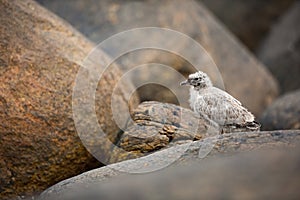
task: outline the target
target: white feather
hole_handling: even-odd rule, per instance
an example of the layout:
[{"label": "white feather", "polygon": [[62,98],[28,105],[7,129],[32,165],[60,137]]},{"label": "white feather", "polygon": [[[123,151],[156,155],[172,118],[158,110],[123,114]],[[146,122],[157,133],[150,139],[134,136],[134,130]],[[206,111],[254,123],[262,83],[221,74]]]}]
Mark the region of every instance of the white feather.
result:
[{"label": "white feather", "polygon": [[189,78],[195,78],[198,76],[204,76],[207,82],[206,87],[197,87],[191,86],[190,91],[190,98],[189,100],[191,108],[197,113],[204,117],[209,119],[221,126],[232,124],[243,125],[254,121],[254,117],[252,113],[242,106],[240,102],[232,96],[226,92],[222,90],[212,86],[210,80],[206,74],[202,72],[197,72],[197,73],[190,75]]}]

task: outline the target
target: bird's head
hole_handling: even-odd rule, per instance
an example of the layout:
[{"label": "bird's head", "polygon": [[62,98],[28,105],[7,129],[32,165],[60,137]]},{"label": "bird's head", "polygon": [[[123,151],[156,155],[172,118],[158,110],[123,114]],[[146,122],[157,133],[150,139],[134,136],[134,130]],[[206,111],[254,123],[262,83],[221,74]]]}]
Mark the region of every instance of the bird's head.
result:
[{"label": "bird's head", "polygon": [[189,75],[188,79],[180,83],[180,85],[188,85],[192,86],[196,89],[206,88],[207,87],[211,87],[212,85],[212,83],[210,79],[207,74],[201,71],[199,71],[195,73]]}]

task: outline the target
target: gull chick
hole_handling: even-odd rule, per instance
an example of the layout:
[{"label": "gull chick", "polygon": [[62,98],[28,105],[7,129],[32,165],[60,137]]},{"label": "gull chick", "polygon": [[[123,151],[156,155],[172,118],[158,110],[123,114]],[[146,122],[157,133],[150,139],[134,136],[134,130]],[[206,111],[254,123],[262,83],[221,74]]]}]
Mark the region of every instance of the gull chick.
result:
[{"label": "gull chick", "polygon": [[180,85],[190,85],[190,98],[189,100],[191,108],[203,118],[210,122],[212,126],[213,125],[222,129],[222,133],[224,130],[230,130],[229,133],[233,130],[241,130],[258,131],[260,128],[260,124],[254,121],[255,118],[253,114],[246,109],[239,101],[226,92],[213,86],[211,81],[207,74],[201,71],[197,72],[189,75],[188,79],[180,83]]}]

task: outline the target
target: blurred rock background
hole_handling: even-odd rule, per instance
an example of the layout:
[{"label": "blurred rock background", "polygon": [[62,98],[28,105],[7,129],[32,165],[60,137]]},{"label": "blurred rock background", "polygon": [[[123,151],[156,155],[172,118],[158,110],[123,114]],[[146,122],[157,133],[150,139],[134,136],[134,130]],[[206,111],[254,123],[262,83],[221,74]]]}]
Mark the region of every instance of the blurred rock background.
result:
[{"label": "blurred rock background", "polygon": [[254,0],[250,1],[238,0],[198,0],[201,2],[217,16],[219,20],[225,24],[227,28],[239,38],[251,51],[255,52],[260,46],[262,42],[284,12],[285,12],[289,9],[295,0],[288,0],[284,1],[278,0]]},{"label": "blurred rock background", "polygon": [[[273,131],[281,129],[300,129],[300,28],[299,24],[300,2],[295,0],[197,0],[80,0],[65,1],[55,0],[36,0],[39,4],[31,0],[0,0],[0,143],[0,199],[22,198],[35,192],[39,192],[62,180],[82,173],[103,164],[96,161],[80,142],[73,121],[71,100],[76,72],[80,68],[81,62],[94,45],[119,32],[133,28],[151,26],[174,29],[188,35],[202,45],[214,60],[220,71],[226,90],[238,99],[257,116],[262,125],[262,129],[268,130],[261,135],[243,134],[229,135],[220,140],[221,146],[216,147],[215,151],[221,154],[227,151],[226,144],[230,141],[229,150],[252,149],[264,144],[269,147],[284,145],[298,146],[299,131]],[[96,93],[97,102],[96,106],[98,119],[109,133],[110,140],[118,144],[120,130],[113,121],[109,107],[111,101],[108,97],[125,70],[136,65],[155,62],[171,66],[185,76],[195,70],[186,60],[170,53],[156,50],[142,50],[124,55],[117,59],[111,72],[107,72],[106,79]],[[177,84],[180,80],[158,70],[150,74],[136,74],[122,86],[117,96],[121,118],[128,106],[123,98],[137,82],[145,81],[155,77],[164,79],[168,83]],[[170,90],[161,86],[148,84],[138,89],[137,93],[142,101],[153,100],[178,104],[178,100]],[[109,152],[113,150],[102,138],[90,139],[94,148]],[[219,74],[206,68],[213,81],[219,87],[223,87],[218,81]],[[173,41],[171,37],[170,41],[178,50],[190,48],[180,41]],[[99,52],[105,64],[109,62],[109,58],[103,51]],[[138,99],[135,94],[129,107],[136,108]],[[181,97],[188,98],[188,92],[180,88],[178,92]],[[290,185],[294,196],[300,195],[293,189],[298,185],[296,181]],[[283,174],[289,171],[288,165],[277,168]],[[287,161],[297,168],[300,162],[294,162],[292,157]],[[245,168],[257,169],[249,161]],[[237,157],[233,169],[238,168],[240,161]],[[92,178],[106,176],[101,172]],[[137,129],[143,134],[144,125]],[[89,126],[89,115],[84,121]],[[265,166],[275,166],[272,161]],[[284,174],[290,179],[293,174]],[[107,159],[123,160],[119,157]],[[168,117],[172,118],[173,114],[168,113]],[[190,54],[197,56],[197,51]],[[185,156],[189,156],[192,152],[188,152]],[[273,188],[279,189],[280,184]],[[181,106],[189,107],[187,103]],[[279,158],[275,163],[281,163]],[[145,38],[136,38],[137,41]],[[154,40],[159,38],[146,38]],[[296,150],[295,156],[299,155]]]},{"label": "blurred rock background", "polygon": [[[198,0],[198,2],[202,3],[233,33],[252,51],[256,51],[271,29],[277,23],[279,18],[289,9],[296,0],[287,0],[283,1],[279,0],[254,0],[250,1],[238,0]],[[39,0],[37,1],[68,21],[76,28],[80,30],[95,42],[105,39],[110,36],[117,28],[111,28],[107,23],[108,18],[103,18],[101,12],[109,13],[119,9],[118,5],[122,1],[99,1],[95,0],[86,2],[86,3],[78,1],[60,2],[57,0],[52,1],[48,0]],[[103,32],[107,34],[97,35],[92,35],[93,30],[98,24],[102,24],[104,29]],[[152,2],[148,0],[131,0],[124,3],[136,5]],[[140,15],[138,14],[146,11],[138,11],[131,15]],[[87,19],[88,18],[88,23],[80,23]],[[109,10],[106,5],[111,5]],[[99,14],[95,15],[96,11]],[[92,14],[94,17],[90,18]],[[71,12],[73,11],[79,11],[77,12]]]},{"label": "blurred rock background", "polygon": [[[132,28],[148,26],[166,27],[183,32],[199,42],[208,52],[216,63],[221,73],[226,90],[237,98],[259,118],[265,110],[278,95],[283,95],[287,92],[292,92],[300,88],[300,64],[299,41],[300,36],[298,23],[299,15],[299,1],[291,0],[282,1],[278,0],[256,0],[252,1],[234,0],[222,0],[174,1],[158,1],[154,0],[136,1],[128,1],[108,0],[104,1],[92,0],[83,1],[77,0],[63,2],[59,1],[37,0],[41,4],[54,12],[69,22],[95,43],[106,39],[113,34]],[[134,52],[118,59],[121,67],[134,66],[143,63],[156,62],[166,64],[175,68],[185,75],[193,72],[189,64],[180,58],[169,53],[152,50]],[[156,85],[146,85],[138,90],[141,100],[155,100],[179,104],[173,93],[167,89]],[[148,78],[140,75],[132,78],[134,83]],[[166,77],[166,81],[173,82],[178,80],[168,79],[166,74],[161,74],[162,77]],[[212,14],[216,16],[211,18],[204,7],[208,8]],[[180,48],[189,48],[179,43],[173,43]],[[184,96],[188,94],[184,91],[179,89],[180,95]],[[217,77],[214,73],[209,74],[213,80]],[[189,107],[186,103],[183,107]]]}]

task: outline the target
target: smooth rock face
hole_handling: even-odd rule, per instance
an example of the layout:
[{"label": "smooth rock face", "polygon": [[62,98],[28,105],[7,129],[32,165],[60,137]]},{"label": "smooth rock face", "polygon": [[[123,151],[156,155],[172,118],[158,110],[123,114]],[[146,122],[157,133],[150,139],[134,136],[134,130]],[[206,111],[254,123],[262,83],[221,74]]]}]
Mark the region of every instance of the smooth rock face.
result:
[{"label": "smooth rock face", "polygon": [[243,0],[198,0],[201,2],[215,14],[219,19],[221,21],[249,48],[254,51],[258,48],[262,40],[270,30],[276,21],[292,4],[296,0],[270,0],[266,1],[256,0],[247,1]]},{"label": "smooth rock face", "polygon": [[278,99],[269,107],[267,109],[262,116],[261,121],[263,130],[273,130],[294,129],[300,129],[300,90],[297,90],[297,91],[289,93],[283,96]]},{"label": "smooth rock face", "polygon": [[300,73],[300,28],[299,24],[300,14],[300,2],[296,1],[286,13],[274,27],[262,45],[258,52],[258,56],[261,60],[268,68],[271,72],[277,79],[279,81],[281,93],[284,93],[298,89],[300,89],[300,81],[299,77]]},{"label": "smooth rock face", "polygon": [[88,188],[77,188],[77,191],[73,191],[65,194],[63,198],[54,197],[49,199],[79,200],[86,199],[92,200],[103,199],[165,199],[264,199],[296,199],[300,196],[299,188],[300,177],[298,170],[300,165],[299,152],[299,147],[297,152],[288,152],[288,150],[281,149],[276,151],[270,151],[252,152],[251,154],[241,155],[237,157],[230,157],[214,160],[210,160],[206,163],[199,161],[199,163],[188,163],[193,166],[185,167],[177,167],[174,169],[166,169],[162,171],[141,176],[127,176],[112,179],[109,181],[95,183]]},{"label": "smooth rock face", "polygon": [[[224,81],[226,90],[236,98],[240,100],[247,108],[256,115],[261,114],[265,107],[270,104],[277,95],[277,84],[270,74],[234,37],[221,25],[216,20],[207,9],[197,2],[190,0],[185,1],[175,0],[171,0],[161,1],[157,0],[149,1],[110,1],[88,0],[83,2],[79,0],[69,1],[56,1],[40,0],[41,3],[67,20],[92,40],[96,42],[104,40],[114,34],[130,29],[140,27],[160,27],[173,29],[183,33],[191,37],[201,44],[211,56],[217,65]],[[195,71],[190,64],[185,60],[173,54],[157,50],[150,49],[146,50],[135,51],[123,56],[117,60],[126,69],[130,66],[136,66],[140,64],[151,63],[160,63],[171,66],[185,75]],[[179,50],[189,50],[190,46],[180,41],[171,38],[167,41],[160,42],[171,44]],[[150,100],[159,91],[151,86],[144,94],[141,90],[140,94],[142,100]],[[167,73],[156,71],[158,78],[163,79],[168,83],[176,84],[181,81],[175,78],[169,78]],[[141,74],[133,75],[133,83],[146,81],[153,78],[153,76],[147,77],[147,73]],[[164,102],[176,103],[177,102],[173,95],[168,91],[161,99],[168,99]],[[147,39],[147,41],[158,40],[158,37],[142,37],[144,38],[135,37],[136,42]],[[219,81],[217,72],[212,72],[210,75],[215,84]],[[187,91],[182,88],[180,96],[188,99]],[[203,55],[199,55],[191,50],[190,54],[201,60]],[[187,101],[183,106],[188,107]],[[123,41],[122,45],[126,45],[126,41]]]},{"label": "smooth rock face", "polygon": [[[125,194],[129,195],[128,199],[135,197],[141,197],[137,199],[152,199],[158,195],[160,199],[179,199],[201,197],[211,197],[233,199],[277,197],[286,197],[290,195],[299,195],[299,176],[297,172],[300,164],[299,159],[299,152],[300,130],[292,131],[276,131],[255,133],[250,132],[226,134],[186,144],[178,145],[141,158],[125,161],[90,171],[69,179],[63,181],[53,186],[42,193],[39,199],[43,200],[56,199],[83,199],[90,197],[89,199],[104,197],[113,199],[121,197],[126,199]],[[185,153],[169,168],[163,168],[162,170],[137,176],[127,176],[123,179],[124,173],[117,170],[142,170],[165,162],[174,158],[176,153],[181,151],[182,149],[186,149]],[[199,150],[206,147],[210,142],[214,142],[214,147],[205,159],[199,158]],[[256,149],[279,148],[279,151],[255,151]],[[251,156],[236,155],[237,152],[246,152],[251,150]],[[180,171],[173,171],[172,167],[178,168],[179,165]],[[234,154],[237,156],[228,157]],[[286,182],[288,179],[288,188]],[[84,190],[81,189],[84,184]]]},{"label": "smooth rock face", "polygon": [[[0,198],[5,199],[40,191],[59,181],[83,172],[100,164],[87,151],[82,144],[76,132],[72,110],[72,95],[75,79],[81,63],[94,46],[69,25],[48,11],[38,5],[34,1],[0,0],[0,7],[0,140]],[[96,94],[97,99],[96,106],[103,108],[97,113],[98,120],[103,126],[109,138],[113,141],[119,129],[111,118],[110,103],[110,98],[108,98],[120,76],[120,72],[116,66],[112,66],[104,76],[105,80],[100,81]],[[127,108],[128,104],[122,96],[133,86],[129,83],[120,87],[116,96],[120,108]],[[94,142],[95,147],[104,151],[108,150],[105,142],[101,139]],[[98,58],[105,64],[109,62],[109,58],[101,51]],[[83,120],[88,124],[90,120],[88,116]],[[123,117],[123,111],[119,113]]]}]

